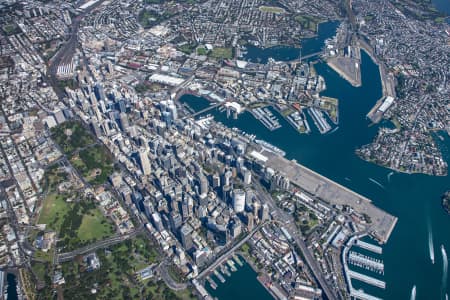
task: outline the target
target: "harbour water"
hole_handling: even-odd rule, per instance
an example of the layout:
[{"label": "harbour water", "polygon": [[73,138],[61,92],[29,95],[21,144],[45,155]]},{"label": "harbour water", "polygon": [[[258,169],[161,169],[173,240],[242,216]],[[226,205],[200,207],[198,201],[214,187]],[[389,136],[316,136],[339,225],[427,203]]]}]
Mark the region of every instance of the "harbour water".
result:
[{"label": "harbour water", "polygon": [[269,300],[273,298],[268,291],[261,285],[257,279],[257,274],[250,266],[250,265],[241,258],[243,265],[242,267],[236,264],[237,272],[232,272],[230,277],[222,274],[226,281],[222,284],[215,275],[211,275],[218,287],[214,290],[207,282],[205,286],[209,293],[220,300],[225,299],[248,299]]},{"label": "harbour water", "polygon": [[436,7],[436,9],[448,15],[450,15],[450,0],[432,0],[432,4]]},{"label": "harbour water", "polygon": [[[293,159],[321,174],[373,200],[376,205],[399,218],[398,222],[388,243],[384,245],[382,257],[385,266],[383,279],[386,283],[386,289],[374,291],[373,295],[387,299],[408,299],[411,295],[411,287],[415,286],[416,299],[444,299],[446,293],[450,293],[447,276],[444,292],[442,283],[443,259],[440,251],[436,251],[435,263],[430,262],[429,247],[429,226],[433,227],[433,241],[435,249],[439,249],[440,245],[444,245],[446,249],[450,249],[450,217],[441,208],[440,197],[450,186],[450,177],[436,177],[419,174],[410,175],[395,172],[360,159],[355,155],[355,149],[372,141],[377,131],[377,126],[370,126],[365,116],[381,95],[381,85],[378,67],[366,53],[362,52],[362,87],[353,87],[322,62],[316,64],[316,71],[325,78],[327,89],[321,95],[338,98],[340,119],[339,129],[332,133],[322,135],[313,129],[311,134],[301,135],[280,116],[276,114],[282,127],[274,131],[269,130],[253,118],[250,113],[245,112],[236,120],[226,118],[226,114],[216,110],[208,112],[217,120],[230,127],[237,127],[284,150],[287,158]],[[228,281],[215,291],[210,292],[221,300],[235,299],[245,299],[221,290],[247,290],[254,280],[243,276],[238,282]],[[207,106],[208,102],[204,99],[186,95],[181,100],[186,102],[194,109]],[[438,133],[444,140],[436,139],[440,145],[447,161],[450,161],[449,149],[450,139],[446,133]],[[361,284],[362,289],[372,292],[371,288]],[[383,185],[384,189],[373,182],[370,178]]]},{"label": "harbour water", "polygon": [[241,59],[252,61],[250,62],[266,63],[270,57],[278,61],[286,61],[298,59],[300,55],[305,56],[322,50],[325,40],[335,35],[339,22],[335,21],[329,22],[321,23],[318,28],[318,32],[317,36],[311,38],[303,39],[298,48],[294,48],[287,46],[277,46],[264,49],[254,46],[247,46],[247,54]]},{"label": "harbour water", "polygon": [[8,273],[6,278],[7,284],[7,292],[8,296],[7,299],[10,300],[18,300],[17,287],[16,275],[12,274],[13,273]]}]

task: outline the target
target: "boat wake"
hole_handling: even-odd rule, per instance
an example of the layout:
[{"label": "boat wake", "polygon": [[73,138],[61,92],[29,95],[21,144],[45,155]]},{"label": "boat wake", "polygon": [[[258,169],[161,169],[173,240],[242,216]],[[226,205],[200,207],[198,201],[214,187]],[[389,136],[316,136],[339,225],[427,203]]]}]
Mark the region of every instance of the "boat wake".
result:
[{"label": "boat wake", "polygon": [[383,185],[374,179],[372,178],[368,178],[370,182],[371,181],[372,182],[381,188],[385,190],[385,189],[384,185]]},{"label": "boat wake", "polygon": [[339,126],[336,127],[331,131],[326,135],[329,135],[335,132],[339,129]]},{"label": "boat wake", "polygon": [[414,285],[411,291],[411,293],[410,300],[415,300],[416,298],[416,285]]},{"label": "boat wake", "polygon": [[348,177],[343,178],[348,181],[350,181],[352,180]]},{"label": "boat wake", "polygon": [[448,260],[446,251],[444,246],[442,244],[441,246],[441,250],[443,262],[443,266],[442,283],[442,291],[445,292],[447,287],[448,266]]},{"label": "boat wake", "polygon": [[428,241],[429,253],[430,259],[432,263],[433,265],[435,260],[434,251],[433,236],[432,231],[431,224],[429,220],[428,225]]},{"label": "boat wake", "polygon": [[392,171],[391,172],[387,174],[387,179],[389,183],[390,181],[391,176],[395,173]]}]

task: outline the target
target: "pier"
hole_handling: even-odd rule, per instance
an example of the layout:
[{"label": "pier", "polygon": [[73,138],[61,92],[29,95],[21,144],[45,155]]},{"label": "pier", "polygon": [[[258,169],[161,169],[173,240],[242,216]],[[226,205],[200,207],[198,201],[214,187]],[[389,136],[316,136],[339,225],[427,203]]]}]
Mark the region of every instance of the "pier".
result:
[{"label": "pier", "polygon": [[315,108],[309,108],[309,110],[308,111],[312,118],[316,126],[319,130],[321,134],[323,134],[331,130],[331,126],[328,123],[323,115],[323,112]]},{"label": "pier", "polygon": [[227,262],[227,263],[230,268],[232,272],[236,272],[237,270],[237,269],[234,264],[234,263],[230,258]]},{"label": "pier", "polygon": [[382,254],[382,248],[379,246],[368,243],[360,240],[356,240],[355,245],[361,248],[366,250],[371,251],[378,254]]},{"label": "pier", "polygon": [[224,283],[226,281],[224,277],[216,270],[213,271],[215,272],[213,272],[215,276],[219,279],[221,283]]},{"label": "pier", "polygon": [[357,290],[353,290],[350,295],[358,299],[367,300],[382,300],[382,299],[368,294],[363,292],[364,291]]},{"label": "pier", "polygon": [[268,129],[271,131],[281,128],[281,126],[279,123],[279,121],[272,113],[268,108],[258,108],[251,110],[252,115],[258,120]]},{"label": "pier", "polygon": [[234,253],[232,257],[233,257],[233,258],[240,267],[244,266],[243,265],[242,261],[238,258],[238,255],[237,257]]},{"label": "pier", "polygon": [[350,263],[360,267],[362,267],[366,269],[371,271],[375,271],[380,273],[384,273],[384,265],[382,261],[353,251],[350,251],[349,260]]},{"label": "pier", "polygon": [[351,279],[355,279],[380,288],[385,289],[386,285],[386,283],[385,282],[380,280],[363,274],[350,270],[347,271],[350,278]]},{"label": "pier", "polygon": [[217,285],[214,281],[210,276],[207,276],[206,279],[209,283],[211,287],[215,290],[217,287]]}]

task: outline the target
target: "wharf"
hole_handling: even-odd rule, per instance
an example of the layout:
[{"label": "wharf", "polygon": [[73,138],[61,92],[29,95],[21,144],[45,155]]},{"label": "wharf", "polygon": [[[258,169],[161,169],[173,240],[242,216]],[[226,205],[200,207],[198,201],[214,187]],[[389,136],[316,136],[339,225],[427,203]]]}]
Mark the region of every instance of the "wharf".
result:
[{"label": "wharf", "polygon": [[349,261],[350,263],[368,270],[378,272],[384,274],[384,265],[382,261],[356,252],[350,251],[349,257]]},{"label": "wharf", "polygon": [[240,267],[244,266],[243,265],[242,261],[240,260],[238,256],[234,255],[233,254],[233,258]]},{"label": "wharf", "polygon": [[397,218],[382,210],[372,204],[371,200],[303,166],[294,161],[289,160],[274,153],[267,151],[262,151],[261,155],[267,158],[264,165],[282,173],[289,179],[291,183],[310,194],[315,196],[332,205],[347,205],[353,208],[355,212],[361,215],[366,215],[370,218],[371,222],[367,224],[368,232],[381,243],[387,242],[397,222]]},{"label": "wharf", "polygon": [[257,108],[250,111],[254,117],[262,123],[265,127],[271,131],[281,128],[281,126],[279,123],[278,119],[266,108]]},{"label": "wharf", "polygon": [[331,130],[331,127],[326,120],[323,115],[323,112],[315,108],[309,108],[308,112],[309,112],[316,126],[319,130],[321,134],[324,134]]},{"label": "wharf", "polygon": [[371,251],[378,254],[382,254],[382,248],[379,246],[368,243],[360,240],[356,240],[355,245],[361,248],[366,250]]},{"label": "wharf", "polygon": [[385,282],[380,280],[363,274],[350,270],[346,271],[348,272],[349,277],[366,283],[380,288],[385,289],[386,285],[386,283]]},{"label": "wharf", "polygon": [[213,272],[216,277],[222,282],[220,283],[224,283],[226,281],[224,277],[216,270],[213,271],[215,272]]},{"label": "wharf", "polygon": [[[360,63],[360,59],[340,56],[336,57],[332,57],[327,60],[327,65],[353,86],[355,87],[359,87],[362,85],[361,76]],[[355,51],[359,53],[359,48]]]},{"label": "wharf", "polygon": [[215,290],[217,287],[217,285],[214,281],[210,276],[207,276],[206,279],[209,283],[211,287]]}]

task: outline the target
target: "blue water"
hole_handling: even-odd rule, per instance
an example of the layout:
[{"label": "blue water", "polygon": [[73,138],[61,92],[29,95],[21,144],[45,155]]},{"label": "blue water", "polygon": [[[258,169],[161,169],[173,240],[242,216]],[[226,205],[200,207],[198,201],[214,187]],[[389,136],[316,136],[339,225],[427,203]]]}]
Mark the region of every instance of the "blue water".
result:
[{"label": "blue water", "polygon": [[450,15],[450,0],[432,0],[433,5],[441,12],[446,14],[449,15]]},{"label": "blue water", "polygon": [[[300,135],[280,117],[282,128],[272,132],[268,130],[248,113],[241,114],[237,120],[227,119],[225,114],[216,110],[211,112],[215,119],[231,127],[237,127],[277,146],[285,151],[288,159],[295,159],[300,163],[372,199],[376,205],[399,218],[397,225],[384,249],[385,274],[384,279],[387,283],[386,290],[378,290],[376,295],[385,299],[408,299],[413,285],[417,285],[417,299],[444,299],[441,292],[442,262],[439,245],[443,244],[450,252],[450,217],[441,208],[440,197],[450,186],[450,177],[434,177],[420,174],[410,175],[396,172],[388,183],[387,175],[392,171],[360,159],[353,152],[360,146],[371,142],[377,131],[376,125],[370,127],[365,115],[381,96],[381,84],[378,68],[366,53],[362,52],[362,86],[354,88],[324,63],[316,63],[316,71],[326,79],[327,89],[323,94],[339,99],[340,120],[339,129],[334,134],[324,135],[314,133],[307,135]],[[426,222],[430,218],[433,230],[436,261],[434,265],[430,262],[428,247],[428,231]],[[185,95],[181,101],[202,106],[208,105],[205,99]],[[444,141],[440,143],[447,161],[449,161],[450,138],[443,133]],[[371,177],[384,185],[384,190],[367,179]],[[243,281],[240,286],[248,286],[247,281]],[[221,300],[234,299],[227,297],[220,297]],[[447,286],[447,294],[449,291],[450,282]]]},{"label": "blue water", "polygon": [[300,52],[302,56],[304,56],[321,51],[324,45],[324,41],[328,38],[335,35],[339,22],[335,21],[319,24],[317,36],[311,38],[303,39],[298,48],[294,48],[287,46],[276,46],[264,49],[257,47],[251,45],[247,46],[247,54],[243,56],[243,60],[248,60],[252,62],[267,63],[268,59],[272,58],[278,61],[287,61],[297,59],[300,57]]},{"label": "blue water", "polygon": [[8,296],[8,300],[16,300],[18,299],[17,290],[17,283],[15,274],[9,273],[7,275],[7,282],[8,286],[7,290]]},{"label": "blue water", "polygon": [[245,264],[241,267],[237,264],[234,264],[239,271],[231,272],[231,276],[229,277],[224,274],[222,274],[226,281],[223,285],[215,275],[211,275],[212,278],[218,286],[215,290],[211,288],[208,282],[204,285],[211,295],[220,299],[248,299],[269,300],[273,299],[269,292],[265,289],[257,279],[257,274],[241,257],[241,261]]},{"label": "blue water", "polygon": [[[230,127],[237,127],[248,133],[256,134],[258,138],[263,139],[284,150],[288,159],[292,159],[373,200],[376,205],[399,218],[398,222],[388,242],[383,248],[382,258],[385,264],[385,274],[383,278],[387,284],[386,290],[368,287],[363,284],[358,285],[377,296],[386,299],[409,299],[412,287],[417,286],[417,299],[445,299],[445,292],[449,293],[450,281],[446,285],[446,291],[442,291],[442,278],[443,262],[440,248],[442,244],[450,253],[450,216],[445,213],[440,204],[440,197],[450,186],[450,177],[436,177],[419,174],[410,175],[394,172],[389,183],[386,176],[392,171],[360,159],[355,155],[355,149],[372,141],[377,131],[377,126],[370,126],[365,116],[375,103],[382,96],[379,69],[366,53],[362,51],[362,87],[353,87],[325,64],[321,62],[315,65],[317,72],[325,78],[327,89],[322,95],[339,98],[340,129],[331,134],[321,135],[315,131],[308,135],[301,135],[279,116],[281,129],[270,131],[245,111],[237,120],[227,119],[225,114],[215,110],[209,112],[219,121]],[[184,96],[179,100],[188,102],[196,111],[210,104],[205,99],[192,96]],[[433,229],[435,256],[435,265],[430,262],[428,244],[428,219]],[[449,161],[450,137],[445,133],[438,133],[444,140],[437,139],[447,162]],[[247,53],[252,61],[264,60],[264,51],[278,51],[270,48]],[[230,283],[225,286],[234,289],[238,288],[246,289],[252,282],[250,278],[237,283],[238,287]],[[218,299],[225,300],[245,299],[221,294]],[[370,181],[369,176],[385,186],[385,190]],[[297,49],[291,48],[292,54],[286,53],[283,57],[295,57]]]}]

